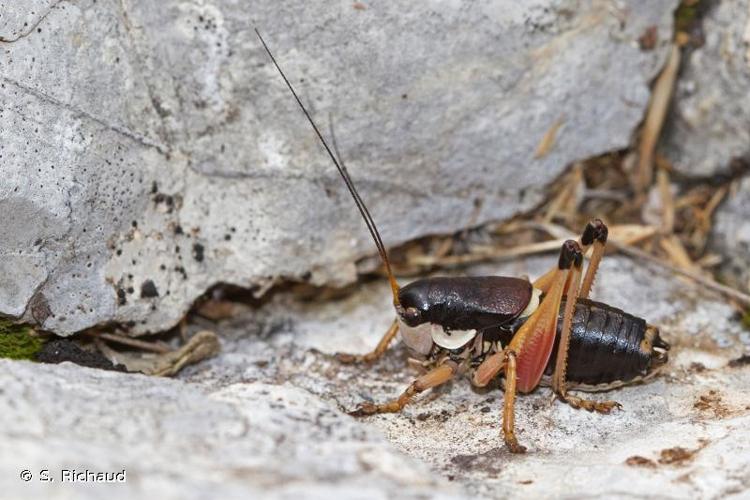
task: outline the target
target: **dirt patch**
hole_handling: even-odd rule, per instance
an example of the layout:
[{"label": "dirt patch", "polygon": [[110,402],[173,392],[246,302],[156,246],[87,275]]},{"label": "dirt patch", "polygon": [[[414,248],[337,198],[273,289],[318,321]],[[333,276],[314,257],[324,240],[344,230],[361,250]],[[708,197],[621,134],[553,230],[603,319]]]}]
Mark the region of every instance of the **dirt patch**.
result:
[{"label": "dirt patch", "polygon": [[625,460],[625,464],[630,466],[656,469],[660,465],[684,466],[691,462],[697,454],[699,452],[709,444],[708,440],[700,439],[698,448],[690,449],[678,446],[664,449],[660,451],[658,459],[654,460],[640,455],[635,455],[630,457]]},{"label": "dirt patch", "polygon": [[719,418],[724,418],[731,414],[731,410],[727,406],[722,403],[722,396],[717,390],[709,390],[707,393],[700,395],[694,404],[694,407],[702,412],[709,412],[713,413],[713,416]]},{"label": "dirt patch", "polygon": [[665,449],[660,452],[660,457],[658,460],[659,464],[668,465],[683,465],[692,460],[699,449],[691,450],[681,447],[675,447],[671,448]]},{"label": "dirt patch", "polygon": [[643,456],[636,455],[632,456],[625,460],[625,464],[630,466],[645,467],[652,468],[656,468],[657,466],[656,462]]},{"label": "dirt patch", "polygon": [[464,470],[481,471],[492,477],[496,476],[502,469],[501,465],[507,460],[508,451],[503,447],[498,447],[481,454],[459,455],[452,457],[450,461],[456,470]]}]

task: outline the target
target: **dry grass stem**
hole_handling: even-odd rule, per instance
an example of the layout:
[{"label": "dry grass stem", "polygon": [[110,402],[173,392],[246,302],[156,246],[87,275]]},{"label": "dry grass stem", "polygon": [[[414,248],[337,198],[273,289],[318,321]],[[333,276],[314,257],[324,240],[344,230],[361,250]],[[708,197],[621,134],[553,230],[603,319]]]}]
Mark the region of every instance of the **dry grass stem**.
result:
[{"label": "dry grass stem", "polygon": [[487,247],[483,246],[479,247],[475,247],[471,253],[458,255],[453,255],[438,257],[427,255],[421,255],[412,257],[408,263],[412,265],[425,267],[440,266],[451,266],[462,265],[490,260],[499,260],[512,258],[546,252],[559,249],[565,240],[553,240],[507,248]]},{"label": "dry grass stem", "polygon": [[690,278],[698,284],[731,298],[741,303],[746,307],[750,307],[750,295],[746,294],[728,286],[718,283],[711,278],[690,270],[683,269],[672,265],[636,247],[622,244],[612,240],[611,244],[623,253],[635,258],[648,261],[675,273]]},{"label": "dry grass stem", "polygon": [[639,148],[639,156],[634,185],[637,192],[644,193],[651,183],[653,175],[653,163],[654,153],[668,109],[680,63],[681,54],[678,46],[673,44],[667,63],[657,79],[652,92],[651,100],[642,132]]},{"label": "dry grass stem", "polygon": [[[736,301],[742,303],[746,307],[750,307],[750,295],[746,294],[735,289],[721,284],[709,277],[694,271],[675,266],[651,254],[629,244],[619,241],[613,237],[612,230],[607,245],[625,254],[640,260],[650,262],[670,271],[692,279],[693,281],[710,289],[731,298]],[[574,234],[566,228],[555,224],[538,224],[537,227],[543,228],[549,232],[553,237],[568,239],[574,237]]]},{"label": "dry grass stem", "polygon": [[695,265],[681,241],[677,236],[672,234],[664,237],[659,240],[660,246],[672,263],[678,267],[689,270],[697,270]]},{"label": "dry grass stem", "polygon": [[657,173],[657,183],[661,199],[662,209],[662,233],[670,234],[674,232],[675,212],[674,200],[672,194],[668,170],[660,168]]},{"label": "dry grass stem", "polygon": [[170,352],[171,349],[159,343],[148,342],[129,337],[124,336],[111,333],[101,332],[96,334],[95,339],[97,338],[102,339],[143,350],[162,354]]},{"label": "dry grass stem", "polygon": [[539,159],[545,157],[551,150],[554,146],[559,131],[565,120],[562,117],[556,121],[545,134],[539,144],[534,155],[534,159]]}]

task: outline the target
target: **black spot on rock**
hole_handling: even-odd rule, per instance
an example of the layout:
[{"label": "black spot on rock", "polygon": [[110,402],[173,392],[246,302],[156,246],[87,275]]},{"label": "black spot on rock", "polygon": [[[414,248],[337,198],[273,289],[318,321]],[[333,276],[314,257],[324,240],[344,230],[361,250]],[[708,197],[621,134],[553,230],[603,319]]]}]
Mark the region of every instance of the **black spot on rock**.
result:
[{"label": "black spot on rock", "polygon": [[158,297],[159,295],[157,288],[152,280],[147,280],[142,283],[141,288],[141,298],[151,298]]},{"label": "black spot on rock", "polygon": [[744,354],[738,358],[731,360],[727,365],[733,368],[739,367],[750,364],[750,355],[746,354]]},{"label": "black spot on rock", "polygon": [[196,242],[193,246],[193,255],[194,259],[198,262],[203,262],[204,258],[204,250],[205,250],[204,246]]},{"label": "black spot on rock", "polygon": [[165,205],[167,213],[171,213],[173,209],[174,205],[174,199],[172,196],[161,193],[158,193],[153,196],[154,203],[158,205],[161,204]]},{"label": "black spot on rock", "polygon": [[117,292],[118,301],[118,305],[125,305],[127,302],[127,298],[125,290],[118,288],[116,294]]}]

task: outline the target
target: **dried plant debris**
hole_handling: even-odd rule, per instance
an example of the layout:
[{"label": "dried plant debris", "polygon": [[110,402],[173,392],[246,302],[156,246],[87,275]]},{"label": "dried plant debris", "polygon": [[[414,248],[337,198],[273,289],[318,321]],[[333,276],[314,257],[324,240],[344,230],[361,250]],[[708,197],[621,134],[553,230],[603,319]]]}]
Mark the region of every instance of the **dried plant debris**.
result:
[{"label": "dried plant debris", "polygon": [[689,449],[682,447],[674,447],[661,450],[659,459],[658,460],[659,464],[666,465],[684,466],[691,461],[700,450],[704,448],[706,443],[704,442],[697,448],[693,449]]},{"label": "dried plant debris", "polygon": [[663,69],[654,86],[649,107],[643,129],[638,152],[639,154],[638,166],[633,181],[635,189],[642,195],[651,184],[652,178],[654,153],[667,113],[679,68],[681,55],[680,48],[676,44],[672,47],[667,63]]},{"label": "dried plant debris", "polygon": [[694,403],[694,407],[702,412],[711,412],[715,418],[723,418],[732,414],[732,412],[728,406],[723,403],[721,394],[717,391],[712,389],[698,397],[697,401]]},{"label": "dried plant debris", "polygon": [[626,459],[625,463],[628,465],[633,466],[653,468],[656,468],[657,466],[656,462],[652,460],[642,456],[638,455],[634,455]]},{"label": "dried plant debris", "polygon": [[219,321],[235,317],[250,310],[250,306],[236,301],[220,299],[211,299],[197,305],[192,312],[203,318],[214,321]]},{"label": "dried plant debris", "polygon": [[639,455],[633,455],[625,460],[626,465],[638,467],[643,467],[651,469],[655,469],[660,465],[667,465],[680,467],[686,465],[693,460],[698,452],[699,452],[709,444],[709,440],[701,439],[697,448],[691,449],[679,446],[662,449],[659,453],[659,457],[655,460]]},{"label": "dried plant debris", "polygon": [[186,366],[200,362],[217,354],[221,350],[217,335],[213,331],[202,330],[193,335],[186,343],[177,349],[164,352],[156,352],[143,349],[130,351],[118,351],[108,346],[101,341],[97,342],[98,347],[107,358],[126,367],[128,371],[157,376],[173,376]]}]

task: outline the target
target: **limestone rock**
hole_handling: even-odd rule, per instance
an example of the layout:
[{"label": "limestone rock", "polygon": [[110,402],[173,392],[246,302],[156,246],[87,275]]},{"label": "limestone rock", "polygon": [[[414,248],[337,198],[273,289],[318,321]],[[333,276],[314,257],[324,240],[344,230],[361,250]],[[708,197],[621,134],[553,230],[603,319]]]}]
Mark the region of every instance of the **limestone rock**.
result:
[{"label": "limestone rock", "polygon": [[737,192],[731,194],[717,211],[711,241],[712,247],[724,257],[723,273],[726,279],[735,286],[750,292],[750,178],[746,178],[738,184]]},{"label": "limestone rock", "polygon": [[723,0],[719,2],[709,2],[708,10],[702,20],[702,36],[705,42],[701,47],[689,52],[683,62],[667,127],[665,131],[662,149],[680,172],[690,176],[710,176],[729,171],[733,162],[739,160],[750,161],[750,0]]},{"label": "limestone rock", "polygon": [[[165,499],[234,498],[383,498],[387,497],[422,498],[436,494],[441,498],[460,498],[459,491],[418,462],[395,450],[375,429],[368,429],[305,390],[286,384],[231,384],[212,391],[197,385],[161,378],[130,374],[112,378],[110,373],[71,365],[40,365],[0,360],[0,372],[5,383],[0,399],[4,422],[5,453],[0,454],[1,484],[7,498],[103,498],[122,499],[155,494]],[[65,482],[71,471],[116,472],[126,471],[124,483],[99,484]],[[23,470],[31,471],[31,481],[25,482],[19,478]],[[49,483],[39,480],[45,469],[54,482]]]},{"label": "limestone rock", "polygon": [[[0,156],[0,212],[2,223],[0,243],[0,314],[24,318],[62,335],[113,320],[131,326],[134,334],[164,329],[176,323],[195,299],[216,283],[231,283],[259,291],[279,277],[340,284],[354,279],[354,261],[375,251],[345,189],[259,45],[252,27],[259,27],[324,131],[333,126],[343,157],[390,246],[426,234],[456,231],[469,223],[507,218],[536,204],[547,186],[573,161],[626,146],[648,103],[650,82],[664,62],[676,0],[633,0],[617,2],[558,0],[423,3],[403,0],[388,3],[258,2],[164,0],[160,2],[38,1],[0,1]],[[653,50],[641,50],[637,39],[654,26],[660,38]],[[545,156],[534,153],[551,128],[558,129]]]}]

